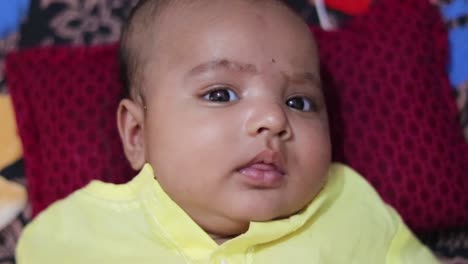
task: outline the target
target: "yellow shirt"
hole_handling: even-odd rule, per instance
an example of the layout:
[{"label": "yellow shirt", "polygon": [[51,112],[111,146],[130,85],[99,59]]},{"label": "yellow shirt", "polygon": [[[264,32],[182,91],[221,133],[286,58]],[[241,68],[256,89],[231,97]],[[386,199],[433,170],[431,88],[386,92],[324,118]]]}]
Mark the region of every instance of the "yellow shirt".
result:
[{"label": "yellow shirt", "polygon": [[226,264],[252,263],[257,264],[293,264],[298,263],[339,264],[420,263],[425,264],[438,263],[427,249],[411,233],[394,210],[384,204],[370,185],[354,171],[344,165],[334,164],[330,169],[328,182],[320,193],[302,212],[287,219],[265,222],[252,222],[247,232],[219,246],[174,202],[166,194],[154,178],[152,168],[147,164],[131,182],[121,185],[108,184],[96,181],[54,205],[41,214],[28,226],[20,239],[17,251],[18,264],[59,264],[92,263],[107,264],[150,263],[177,264],[181,263]]}]

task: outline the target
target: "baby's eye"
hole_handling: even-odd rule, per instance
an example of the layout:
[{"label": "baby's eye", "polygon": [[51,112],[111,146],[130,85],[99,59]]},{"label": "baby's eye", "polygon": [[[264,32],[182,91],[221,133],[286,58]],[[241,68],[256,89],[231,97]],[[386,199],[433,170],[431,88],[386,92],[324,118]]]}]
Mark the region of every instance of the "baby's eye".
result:
[{"label": "baby's eye", "polygon": [[206,100],[213,102],[228,102],[240,100],[237,94],[231,89],[227,88],[216,88],[216,89],[209,91],[202,97]]},{"label": "baby's eye", "polygon": [[296,96],[287,99],[286,104],[288,107],[301,111],[306,112],[310,112],[318,110],[315,108],[317,108],[314,102],[310,99],[306,97],[300,96]]}]

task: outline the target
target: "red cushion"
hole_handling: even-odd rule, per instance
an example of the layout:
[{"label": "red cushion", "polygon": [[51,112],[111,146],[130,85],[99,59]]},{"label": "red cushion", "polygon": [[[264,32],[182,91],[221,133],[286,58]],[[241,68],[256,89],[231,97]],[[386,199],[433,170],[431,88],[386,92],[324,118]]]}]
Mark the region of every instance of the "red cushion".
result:
[{"label": "red cushion", "polygon": [[412,228],[418,231],[430,230],[468,223],[468,145],[464,142],[457,119],[456,109],[445,71],[447,49],[446,36],[438,11],[425,0],[409,0],[405,1],[381,0],[365,15],[355,18],[341,30],[336,32],[325,32],[314,28],[320,50],[323,67],[324,86],[329,94],[329,108],[333,130],[334,150],[335,158],[345,162],[361,172],[377,189],[386,201],[395,206]]},{"label": "red cushion", "polygon": [[53,47],[39,48],[10,54],[7,58],[6,76],[16,112],[19,133],[24,145],[25,168],[29,191],[29,198],[35,215],[54,201],[67,195],[86,184],[93,179],[100,179],[107,182],[121,183],[130,179],[134,174],[124,156],[116,127],[116,111],[121,92],[118,76],[118,69],[116,59],[116,45],[89,48],[81,47],[70,48],[62,47]]}]

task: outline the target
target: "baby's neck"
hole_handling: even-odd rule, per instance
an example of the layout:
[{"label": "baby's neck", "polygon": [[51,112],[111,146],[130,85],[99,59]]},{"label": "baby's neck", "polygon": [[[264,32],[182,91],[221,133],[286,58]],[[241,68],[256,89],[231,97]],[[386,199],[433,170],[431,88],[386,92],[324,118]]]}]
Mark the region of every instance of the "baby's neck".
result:
[{"label": "baby's neck", "polygon": [[218,235],[209,233],[209,236],[219,245],[221,245],[230,240],[238,236],[239,235],[226,236]]}]

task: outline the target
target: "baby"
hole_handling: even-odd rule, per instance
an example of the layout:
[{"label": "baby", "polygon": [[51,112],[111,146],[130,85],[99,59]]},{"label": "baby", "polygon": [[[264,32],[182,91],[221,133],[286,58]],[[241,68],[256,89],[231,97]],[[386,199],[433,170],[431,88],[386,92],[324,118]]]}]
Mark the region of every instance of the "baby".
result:
[{"label": "baby", "polygon": [[307,27],[300,18],[280,1],[268,0],[148,0],[139,2],[124,30],[121,42],[121,55],[128,97],[121,101],[118,111],[118,126],[126,155],[132,167],[140,172],[132,181],[123,185],[115,185],[94,181],[86,187],[52,206],[36,218],[23,234],[17,250],[18,263],[165,263],[361,263],[437,263],[430,252],[418,242],[394,211],[383,203],[375,192],[356,172],[340,164],[331,164],[329,129],[319,73],[319,62],[315,43]]}]

